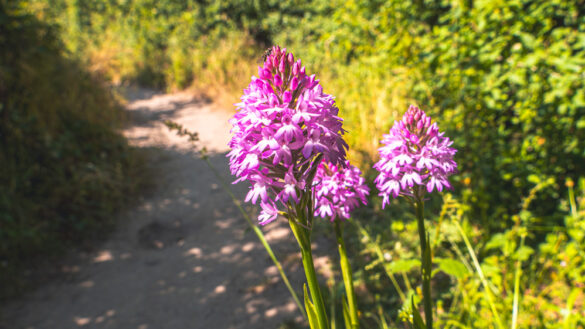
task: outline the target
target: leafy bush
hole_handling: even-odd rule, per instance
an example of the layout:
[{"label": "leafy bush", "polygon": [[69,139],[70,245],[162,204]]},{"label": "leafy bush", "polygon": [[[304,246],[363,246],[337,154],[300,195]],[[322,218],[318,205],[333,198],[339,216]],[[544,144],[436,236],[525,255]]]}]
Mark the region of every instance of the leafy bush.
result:
[{"label": "leafy bush", "polygon": [[0,1],[0,162],[2,166],[0,177],[0,257],[3,265],[9,267],[41,251],[50,253],[80,240],[113,223],[113,214],[126,200],[138,183],[130,180],[138,177],[134,173],[140,166],[139,157],[116,131],[123,120],[122,113],[110,93],[76,63],[64,57],[54,28],[21,11],[16,3],[8,4]]},{"label": "leafy bush", "polygon": [[519,209],[522,195],[526,195],[532,186],[553,176],[557,185],[533,205],[539,216],[554,214],[557,200],[563,193],[562,184],[566,177],[574,177],[585,170],[585,98],[582,72],[585,64],[585,32],[580,28],[584,23],[583,2],[535,1],[452,2],[448,3],[430,1],[410,2],[397,1],[363,2],[336,3],[331,18],[323,17],[315,41],[316,49],[311,51],[324,71],[333,71],[341,82],[333,91],[348,119],[349,129],[357,132],[358,138],[351,143],[354,147],[372,152],[372,136],[379,136],[386,131],[396,113],[407,108],[402,104],[413,99],[439,117],[455,140],[461,172],[464,201],[473,205],[474,216],[490,227],[501,228],[509,224],[510,215]]}]

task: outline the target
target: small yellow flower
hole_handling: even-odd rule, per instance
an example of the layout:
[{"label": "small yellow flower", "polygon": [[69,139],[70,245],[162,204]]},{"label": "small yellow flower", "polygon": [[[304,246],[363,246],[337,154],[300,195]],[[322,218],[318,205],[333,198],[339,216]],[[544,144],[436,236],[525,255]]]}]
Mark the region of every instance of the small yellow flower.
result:
[{"label": "small yellow flower", "polygon": [[570,178],[569,177],[566,181],[566,187],[570,188],[574,187],[574,183],[572,179]]}]

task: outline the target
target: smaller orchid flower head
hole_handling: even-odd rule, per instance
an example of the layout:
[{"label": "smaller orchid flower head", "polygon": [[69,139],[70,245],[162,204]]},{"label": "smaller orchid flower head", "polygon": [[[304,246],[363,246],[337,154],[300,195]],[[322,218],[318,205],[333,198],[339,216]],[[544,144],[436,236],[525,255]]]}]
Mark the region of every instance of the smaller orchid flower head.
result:
[{"label": "smaller orchid flower head", "polygon": [[379,148],[380,159],[373,167],[380,172],[375,181],[376,185],[383,197],[383,207],[389,203],[389,196],[395,198],[401,195],[416,197],[422,197],[426,191],[430,193],[435,189],[440,192],[445,188],[450,190],[451,186],[447,178],[457,172],[457,165],[453,158],[456,152],[455,148],[451,148],[452,142],[439,131],[437,124],[432,122],[430,118],[422,110],[415,106],[410,106],[401,121],[396,121],[388,134],[384,135],[382,142],[385,145]]},{"label": "smaller orchid flower head", "polygon": [[366,196],[369,194],[369,187],[365,184],[365,180],[361,175],[361,171],[346,160],[344,166],[323,162],[319,166],[316,172],[314,183],[314,193],[316,202],[315,216],[319,216],[323,218],[328,218],[333,222],[336,218],[345,219],[349,219],[352,211],[359,206],[360,200],[363,205],[367,204]]},{"label": "smaller orchid flower head", "polygon": [[295,60],[293,54],[275,45],[266,58],[262,67],[258,67],[258,76],[253,76],[249,85],[237,106],[237,112],[231,120],[233,136],[229,143],[232,150],[228,155],[232,174],[239,177],[235,182],[248,181],[252,184],[245,201],[255,203],[259,200],[262,208],[259,218],[260,224],[265,224],[276,219],[279,213],[279,203],[287,210],[294,209],[310,192],[315,171],[322,159],[335,164],[343,164],[348,146],[342,137],[344,131],[333,96],[324,93],[319,81],[312,75],[307,74],[299,59]]}]

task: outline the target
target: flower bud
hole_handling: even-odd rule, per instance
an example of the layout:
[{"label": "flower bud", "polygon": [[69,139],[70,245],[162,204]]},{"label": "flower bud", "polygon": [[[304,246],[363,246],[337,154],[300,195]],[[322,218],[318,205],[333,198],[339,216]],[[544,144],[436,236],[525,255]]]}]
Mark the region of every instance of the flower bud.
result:
[{"label": "flower bud", "polygon": [[299,71],[299,67],[301,67],[297,64],[299,63],[294,63],[292,67],[292,75],[294,76],[298,75]]},{"label": "flower bud", "polygon": [[281,74],[275,74],[274,79],[274,83],[276,87],[281,87],[283,83],[282,79],[280,75]]},{"label": "flower bud", "polygon": [[272,77],[272,75],[268,69],[259,67],[258,70],[258,74],[260,78],[266,80],[270,80]]},{"label": "flower bud", "polygon": [[295,76],[291,79],[290,88],[293,91],[297,89],[299,82],[297,77]]},{"label": "flower bud", "polygon": [[283,74],[285,73],[286,65],[286,60],[285,56],[282,56],[279,65],[279,71]]}]

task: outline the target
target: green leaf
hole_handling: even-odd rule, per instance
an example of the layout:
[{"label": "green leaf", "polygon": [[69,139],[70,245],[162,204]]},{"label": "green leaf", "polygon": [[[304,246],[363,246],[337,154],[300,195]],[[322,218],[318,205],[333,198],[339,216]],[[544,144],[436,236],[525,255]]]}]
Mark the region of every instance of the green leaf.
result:
[{"label": "green leaf", "polygon": [[304,295],[304,299],[305,307],[309,323],[311,329],[320,329],[315,308],[315,307],[311,302],[309,299],[306,284],[303,285]]},{"label": "green leaf", "polygon": [[342,302],[343,308],[343,316],[345,324],[345,328],[352,328],[351,323],[349,309],[346,299],[345,298]]},{"label": "green leaf", "polygon": [[388,270],[392,273],[396,273],[407,272],[416,267],[419,267],[421,263],[420,260],[416,259],[401,259],[392,262],[386,265],[387,270]]},{"label": "green leaf", "polygon": [[527,181],[533,184],[539,184],[541,181],[540,175],[532,174],[527,177]]},{"label": "green leaf", "polygon": [[523,32],[519,32],[517,35],[521,40],[523,45],[531,49],[533,49],[535,44],[535,39],[533,35],[528,33]]},{"label": "green leaf", "polygon": [[507,242],[507,239],[504,234],[500,233],[496,233],[490,240],[486,245],[485,250],[495,249],[499,249],[505,246]]},{"label": "green leaf", "polygon": [[436,262],[438,265],[439,269],[449,275],[454,276],[459,279],[464,278],[468,274],[468,270],[463,263],[457,260],[452,259],[448,259],[436,258]]},{"label": "green leaf", "polygon": [[411,298],[411,303],[413,318],[413,322],[415,329],[426,329],[426,327],[420,314],[418,310],[415,306],[414,302],[414,298]]},{"label": "green leaf", "polygon": [[580,294],[581,290],[577,288],[574,288],[569,295],[566,306],[567,314],[565,315],[564,324],[564,328],[571,328],[571,318],[573,318],[573,309],[575,302],[577,298]]},{"label": "green leaf", "polygon": [[523,261],[527,260],[531,255],[534,251],[531,247],[527,246],[523,246],[516,251],[516,256],[518,260]]}]

